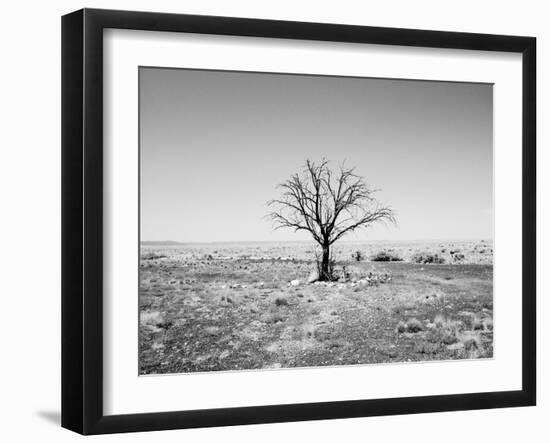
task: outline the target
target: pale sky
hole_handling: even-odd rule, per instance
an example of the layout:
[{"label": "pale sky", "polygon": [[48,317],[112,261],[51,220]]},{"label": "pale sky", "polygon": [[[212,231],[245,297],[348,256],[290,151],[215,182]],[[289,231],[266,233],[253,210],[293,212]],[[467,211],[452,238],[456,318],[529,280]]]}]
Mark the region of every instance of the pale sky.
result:
[{"label": "pale sky", "polygon": [[492,122],[493,102],[492,85],[480,84],[358,78],[151,68],[140,68],[140,108],[141,240],[172,240],[184,242],[243,241],[282,241],[309,240],[308,234],[274,229],[265,216],[268,210],[265,202],[278,196],[276,185],[302,169],[306,159],[329,159],[334,167],[344,160],[373,187],[379,189],[378,199],[395,210],[398,225],[376,225],[344,238],[350,240],[492,239],[493,143]]}]

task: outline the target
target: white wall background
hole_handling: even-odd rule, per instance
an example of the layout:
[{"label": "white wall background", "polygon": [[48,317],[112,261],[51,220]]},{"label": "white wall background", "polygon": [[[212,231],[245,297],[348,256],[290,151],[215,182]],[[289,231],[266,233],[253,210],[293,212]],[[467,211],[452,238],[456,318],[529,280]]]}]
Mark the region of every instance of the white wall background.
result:
[{"label": "white wall background", "polygon": [[[0,246],[0,438],[4,441],[72,441],[84,438],[59,427],[60,401],[60,16],[82,7],[141,10],[384,26],[537,36],[538,43],[539,226],[548,223],[549,202],[540,197],[550,195],[549,182],[541,176],[550,173],[550,159],[541,152],[549,119],[550,96],[542,80],[550,77],[550,43],[549,12],[542,1],[464,1],[451,3],[429,0],[377,2],[283,0],[264,2],[249,0],[201,0],[171,2],[167,0],[55,1],[7,2],[2,6],[0,89],[0,232],[2,239]],[[549,278],[540,276],[549,263],[550,243],[539,227],[539,373],[538,407],[527,408],[358,419],[120,435],[96,437],[93,441],[207,441],[240,442],[365,440],[376,441],[438,442],[491,441],[547,441],[549,434],[550,388],[545,376],[550,370],[549,352],[550,328],[544,320],[550,304],[544,298],[550,284]]]}]

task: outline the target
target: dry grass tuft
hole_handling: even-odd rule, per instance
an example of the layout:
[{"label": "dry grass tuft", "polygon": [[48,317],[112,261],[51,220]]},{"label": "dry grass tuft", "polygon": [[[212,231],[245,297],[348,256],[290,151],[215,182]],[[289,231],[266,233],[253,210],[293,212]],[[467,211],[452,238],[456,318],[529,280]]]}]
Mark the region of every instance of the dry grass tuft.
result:
[{"label": "dry grass tuft", "polygon": [[462,326],[461,322],[445,318],[445,317],[438,313],[434,319],[433,326],[428,333],[427,340],[433,343],[438,343],[448,345],[454,344],[459,340],[459,336]]},{"label": "dry grass tuft", "polygon": [[466,330],[461,336],[461,342],[463,343],[465,351],[478,351],[482,348],[481,339],[478,333],[471,332]]},{"label": "dry grass tuft", "polygon": [[439,314],[437,314],[434,319],[433,323],[435,327],[440,328],[441,328],[445,325],[447,321],[443,315]]}]

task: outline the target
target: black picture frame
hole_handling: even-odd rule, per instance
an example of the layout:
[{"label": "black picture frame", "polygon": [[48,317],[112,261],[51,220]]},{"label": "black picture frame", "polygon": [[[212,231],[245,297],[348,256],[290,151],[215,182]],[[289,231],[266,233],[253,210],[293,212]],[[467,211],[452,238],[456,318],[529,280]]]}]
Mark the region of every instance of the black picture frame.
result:
[{"label": "black picture frame", "polygon": [[[62,426],[82,434],[97,434],[341,418],[526,406],[535,405],[536,399],[536,38],[525,37],[417,30],[207,16],[83,9],[64,16],[62,20]],[[522,81],[523,230],[522,235],[522,390],[478,393],[263,406],[106,416],[103,412],[103,340],[102,336],[103,202],[102,160],[103,116],[103,30],[109,28],[210,34],[408,46],[522,53],[523,76]]]}]

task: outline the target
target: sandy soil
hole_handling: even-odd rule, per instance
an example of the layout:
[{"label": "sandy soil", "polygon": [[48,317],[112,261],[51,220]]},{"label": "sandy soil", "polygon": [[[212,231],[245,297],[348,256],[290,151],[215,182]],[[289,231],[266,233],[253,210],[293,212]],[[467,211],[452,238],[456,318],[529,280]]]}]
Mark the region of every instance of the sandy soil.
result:
[{"label": "sandy soil", "polygon": [[[493,324],[492,243],[485,242],[453,242],[372,244],[342,243],[335,252],[339,282],[306,283],[313,267],[314,245],[304,243],[264,244],[214,244],[167,246],[142,246],[140,265],[140,373],[145,374],[357,364],[492,357]],[[382,252],[398,261],[369,261]],[[356,251],[361,251],[362,261],[356,261]],[[434,264],[425,260],[438,254]]]}]

